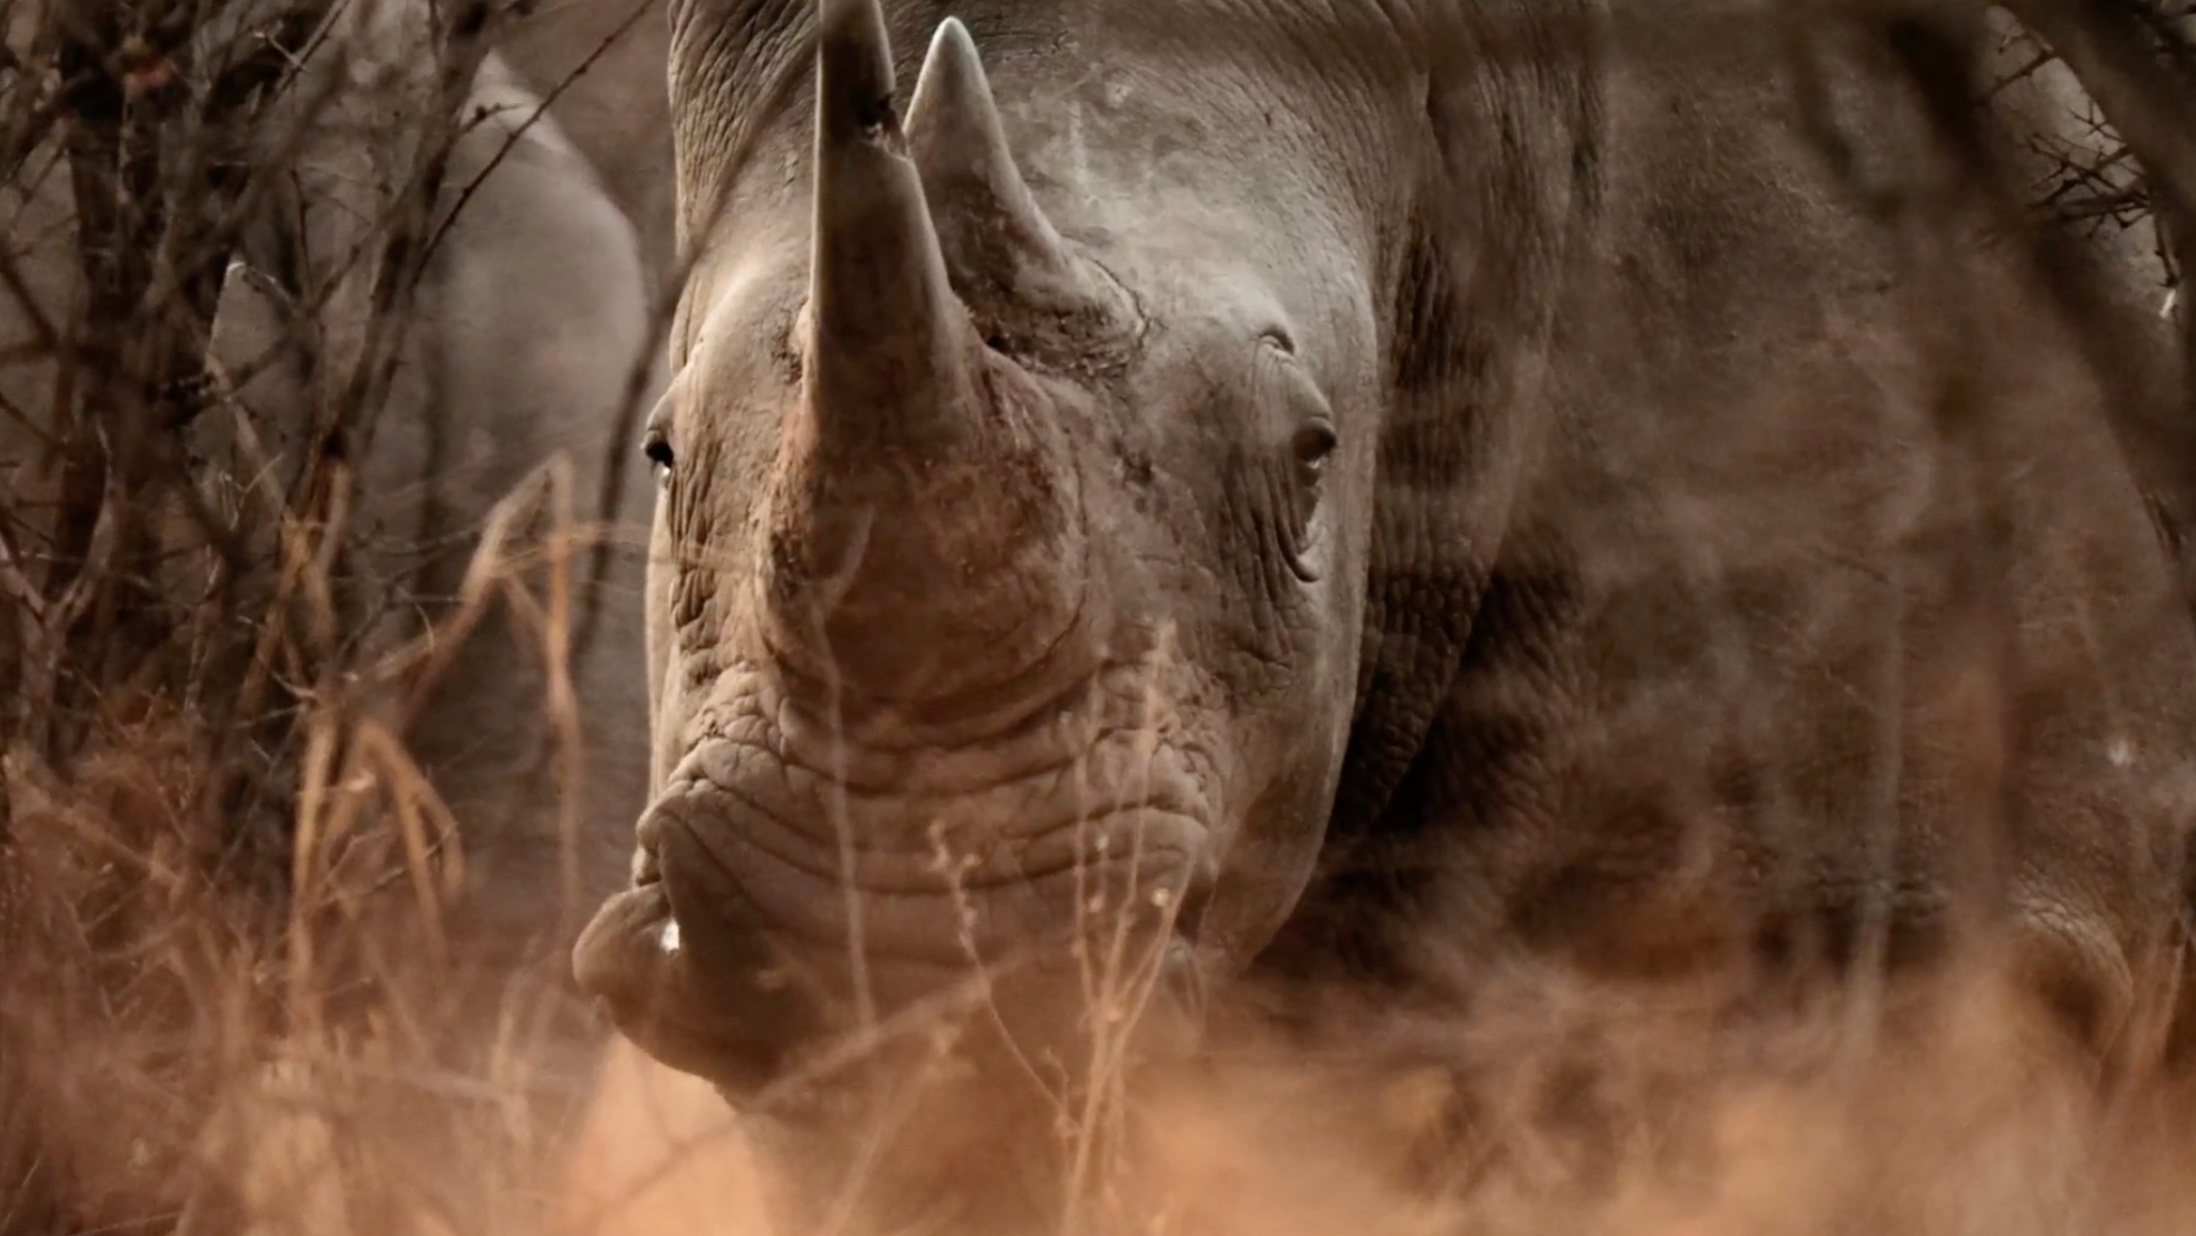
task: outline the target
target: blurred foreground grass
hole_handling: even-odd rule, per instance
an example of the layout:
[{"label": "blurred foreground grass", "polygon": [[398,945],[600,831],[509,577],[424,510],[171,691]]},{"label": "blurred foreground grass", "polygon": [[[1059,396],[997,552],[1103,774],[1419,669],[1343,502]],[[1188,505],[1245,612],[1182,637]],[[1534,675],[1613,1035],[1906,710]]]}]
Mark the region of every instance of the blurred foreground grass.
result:
[{"label": "blurred foreground grass", "polygon": [[[1982,969],[1909,1019],[1914,1033],[1856,1045],[1814,1026],[1802,1070],[1737,1055],[1683,1010],[1631,993],[1587,993],[1525,976],[1474,1025],[1363,1025],[1320,1048],[1229,1032],[1199,1067],[1153,1079],[1134,1104],[1135,1152],[1115,1170],[1087,1230],[1137,1232],[1269,1236],[1591,1233],[1597,1236],[1804,1236],[1858,1232],[1948,1236],[2167,1236],[2196,1226],[2196,1149],[2187,1087],[2146,1079],[2103,1080],[2052,1054]],[[255,1026],[242,992],[263,978],[224,951],[223,929],[199,917],[188,880],[147,895],[175,929],[143,967],[143,1001],[186,1001],[193,1014],[132,1025],[130,1007],[88,1024],[39,1017],[55,997],[16,985],[7,995],[13,1028],[11,1102],[26,1082],[44,1115],[44,1143],[9,1162],[0,1227],[12,1232],[223,1232],[295,1236],[765,1234],[760,1183],[734,1115],[704,1082],[663,1069],[618,1042],[579,1107],[557,1115],[535,1103],[517,1052],[476,1075],[453,1074],[386,1012],[309,1032]],[[82,918],[56,925],[81,945],[103,925]]]}]

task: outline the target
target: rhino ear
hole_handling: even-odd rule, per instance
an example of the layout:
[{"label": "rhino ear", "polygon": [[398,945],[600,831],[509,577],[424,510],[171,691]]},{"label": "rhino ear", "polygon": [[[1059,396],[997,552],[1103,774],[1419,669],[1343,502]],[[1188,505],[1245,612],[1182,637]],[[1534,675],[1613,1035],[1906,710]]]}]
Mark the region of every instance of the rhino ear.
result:
[{"label": "rhino ear", "polygon": [[937,28],[909,108],[906,129],[909,152],[918,169],[937,224],[944,253],[955,287],[971,301],[997,304],[1000,296],[1030,308],[1065,309],[1088,300],[1083,271],[1035,200],[1013,156],[985,69],[970,33],[960,20],[949,17]]}]

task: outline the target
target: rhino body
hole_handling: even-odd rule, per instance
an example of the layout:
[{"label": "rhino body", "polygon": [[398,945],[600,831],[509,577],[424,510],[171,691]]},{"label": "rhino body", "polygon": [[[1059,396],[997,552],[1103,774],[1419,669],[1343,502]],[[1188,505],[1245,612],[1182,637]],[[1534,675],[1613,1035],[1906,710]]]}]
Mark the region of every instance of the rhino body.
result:
[{"label": "rhino body", "polygon": [[[569,466],[567,490],[540,502],[509,549],[531,553],[559,514],[574,520],[567,669],[580,758],[574,781],[558,770],[563,742],[541,633],[494,599],[406,731],[406,743],[463,829],[468,885],[448,917],[455,971],[436,980],[452,1006],[439,1012],[475,1050],[509,1051],[507,1019],[517,1016],[529,1065],[548,1092],[584,1094],[599,1046],[599,1029],[570,995],[566,956],[586,909],[625,878],[631,813],[645,798],[647,758],[638,595],[649,480],[620,425],[624,408],[646,409],[662,389],[647,265],[634,227],[589,163],[499,54],[481,64],[446,175],[440,211],[455,211],[424,279],[386,406],[372,425],[358,466],[362,523],[381,556],[359,566],[370,585],[413,600],[411,610],[382,620],[375,640],[389,649],[451,619],[490,513],[561,455]],[[419,8],[386,6],[372,27],[350,30],[352,89],[339,95],[275,216],[289,225],[254,234],[223,293],[211,351],[231,372],[249,375],[237,395],[291,449],[324,402],[366,320],[367,269],[341,263],[388,216],[385,196],[405,158],[401,126],[390,125],[387,65],[428,63],[417,51]],[[608,552],[591,552],[599,495],[608,472],[622,472],[622,502],[599,532]],[[325,352],[318,371],[301,367],[289,345],[307,337]],[[299,310],[324,298],[329,306],[309,321]]]},{"label": "rhino body", "polygon": [[624,0],[614,3],[543,6],[509,15],[515,18],[497,49],[532,91],[554,98],[548,112],[600,175],[607,191],[634,223],[647,269],[660,274],[675,274],[674,187],[666,73],[669,36],[668,7],[664,0]]},{"label": "rhino body", "polygon": [[[2116,1052],[2151,982],[2178,963],[2196,641],[2080,334],[2049,297],[2012,218],[1974,188],[1973,149],[1901,65],[1949,55],[1980,31],[1826,20],[1795,60],[1784,27],[1744,6],[1413,0],[1048,3],[688,0],[674,7],[672,69],[682,243],[696,261],[673,336],[671,392],[649,429],[660,485],[647,599],[655,766],[633,888],[605,906],[577,948],[577,971],[647,1051],[717,1082],[794,1174],[793,1208],[840,1199],[837,1172],[858,1161],[883,1225],[950,1203],[992,1207],[1024,1159],[1037,1197],[1061,1174],[1041,1137],[996,1141],[1012,1118],[920,1121],[878,1153],[854,1113],[931,1058],[894,1028],[976,1007],[965,1043],[985,1112],[1046,1111],[1116,1021],[1174,1026],[1230,992],[1359,993],[1388,1008],[1466,1008],[1478,983],[1523,960],[1624,981],[1721,974],[1755,997],[1794,977],[1922,976],[1969,941],[2002,942],[2026,991],[2090,1052]],[[956,1157],[985,1163],[985,1189],[940,1194]],[[835,1091],[851,1043],[873,1069]]]}]

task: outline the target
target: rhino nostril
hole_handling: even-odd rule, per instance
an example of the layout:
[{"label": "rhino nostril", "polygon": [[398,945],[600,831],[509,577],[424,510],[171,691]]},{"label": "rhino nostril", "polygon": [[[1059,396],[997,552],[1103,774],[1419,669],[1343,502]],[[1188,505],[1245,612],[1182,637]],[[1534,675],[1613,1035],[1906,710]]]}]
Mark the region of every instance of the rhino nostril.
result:
[{"label": "rhino nostril", "polygon": [[1210,880],[1194,877],[1179,894],[1179,903],[1174,914],[1173,931],[1180,938],[1193,944],[1197,942],[1203,919],[1214,896]]}]

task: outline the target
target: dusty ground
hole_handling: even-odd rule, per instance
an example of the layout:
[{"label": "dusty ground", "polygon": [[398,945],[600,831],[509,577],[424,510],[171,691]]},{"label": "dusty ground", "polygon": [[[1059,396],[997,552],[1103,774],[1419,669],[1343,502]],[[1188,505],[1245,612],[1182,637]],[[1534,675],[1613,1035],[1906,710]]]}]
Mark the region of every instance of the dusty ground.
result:
[{"label": "dusty ground", "polygon": [[[1172,1083],[1137,1106],[1144,1152],[1110,1181],[1111,1214],[1135,1213],[1132,1231],[1238,1236],[1591,1234],[1595,1236],[1805,1236],[1866,1231],[1874,1236],[2166,1236],[2196,1229],[2196,1182],[2181,1096],[2151,1082],[2116,1090],[2043,1060],[2017,1016],[1979,987],[1926,1020],[1919,1037],[1794,1078],[1710,1079],[1719,1067],[1699,1043],[1668,1038],[1653,1015],[1615,1020],[1586,1142],[1576,1136],[1576,1116],[1548,1110],[1546,1060],[1524,1046],[1469,1099],[1470,1118],[1458,1122],[1459,1095],[1432,1071],[1390,1070],[1372,1081],[1357,1061],[1318,1067],[1280,1051],[1236,1051],[1192,1081]],[[708,1087],[617,1047],[563,1169],[550,1172],[549,1218],[514,1198],[489,1236],[550,1231],[588,1236],[765,1236],[757,1178],[732,1116]],[[345,1236],[365,1230],[345,1212],[344,1151],[306,1114],[276,1104],[249,1117],[247,1172],[262,1212],[253,1235]],[[1646,1077],[1657,1069],[1688,1076],[1690,1088],[1658,1090]]]}]

